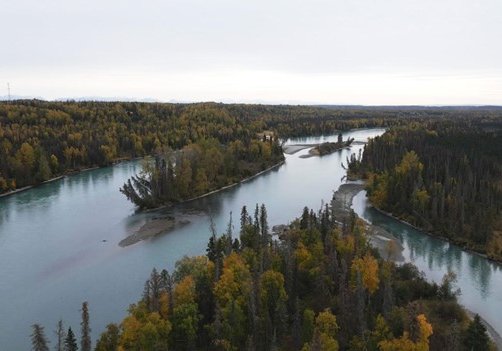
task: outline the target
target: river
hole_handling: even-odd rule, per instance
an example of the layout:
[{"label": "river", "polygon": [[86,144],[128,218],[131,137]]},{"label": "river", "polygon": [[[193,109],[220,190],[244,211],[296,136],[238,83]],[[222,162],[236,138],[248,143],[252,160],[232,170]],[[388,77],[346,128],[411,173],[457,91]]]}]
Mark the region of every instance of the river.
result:
[{"label": "river", "polygon": [[403,254],[405,262],[411,262],[423,272],[428,280],[440,283],[445,273],[452,270],[457,276],[457,286],[462,291],[458,301],[468,309],[481,315],[502,336],[502,265],[492,262],[477,254],[465,251],[458,246],[438,238],[430,236],[384,214],[372,208],[367,199],[365,190],[361,192],[353,198],[353,209],[361,217],[369,222],[385,229],[396,237],[404,247]]},{"label": "river", "polygon": [[[245,204],[251,211],[256,204],[266,203],[270,225],[285,224],[301,214],[304,205],[316,209],[331,199],[332,191],[338,188],[345,173],[340,164],[353,152],[357,152],[363,146],[354,144],[350,150],[342,150],[323,157],[301,158],[308,150],[286,156],[285,165],[235,187],[163,212],[188,215],[190,223],[167,234],[123,248],[118,243],[150,218],[156,216],[159,212],[135,213],[134,206],[117,190],[123,183],[140,169],[140,161],[125,162],[114,166],[85,172],[0,199],[0,338],[3,350],[29,350],[30,324],[37,323],[44,325],[46,333],[51,339],[58,320],[63,319],[66,327],[71,326],[79,336],[81,302],[89,301],[93,342],[110,322],[119,322],[125,315],[127,306],[140,298],[144,283],[153,267],[172,269],[176,261],[185,255],[204,254],[209,235],[209,214],[213,219],[219,232],[224,232],[232,211],[236,230],[241,208]],[[419,233],[414,233],[394,220],[381,218],[404,242],[406,258],[413,260],[430,279],[439,280],[449,267],[462,267],[459,284],[463,292],[462,299],[471,299],[475,303],[471,307],[500,329],[502,322],[495,312],[501,310],[502,302],[495,292],[502,287],[502,273],[496,267],[480,257],[464,253],[457,249],[446,249],[444,243]],[[382,129],[349,131],[343,137],[354,137],[358,142],[383,133]],[[316,143],[336,140],[336,136],[291,139],[287,143]],[[362,196],[358,194],[353,205],[367,218],[374,220],[379,217],[369,217]]]}]

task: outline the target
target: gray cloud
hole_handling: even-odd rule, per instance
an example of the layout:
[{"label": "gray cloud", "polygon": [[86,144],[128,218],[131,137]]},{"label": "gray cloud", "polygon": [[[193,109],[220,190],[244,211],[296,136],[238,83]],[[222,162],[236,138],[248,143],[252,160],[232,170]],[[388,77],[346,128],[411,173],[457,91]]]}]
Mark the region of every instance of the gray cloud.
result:
[{"label": "gray cloud", "polygon": [[[113,80],[103,76],[102,72],[123,77],[131,75],[138,84],[153,85],[156,75],[166,77],[166,84],[178,84],[176,80],[196,72],[230,74],[239,79],[239,72],[264,71],[295,75],[331,76],[352,74],[383,75],[407,75],[410,80],[433,75],[437,80],[446,75],[474,75],[478,78],[496,78],[496,82],[486,81],[487,88],[500,89],[502,65],[502,3],[498,0],[407,0],[255,1],[188,0],[178,1],[79,1],[21,1],[2,3],[0,29],[4,36],[0,58],[0,80],[10,79],[21,83],[19,92],[47,96],[69,96],[80,93],[93,96],[101,87],[86,84],[85,90],[73,89],[67,81],[87,73],[95,79],[102,75],[106,96],[114,96]],[[294,92],[278,87],[272,93],[272,100],[302,99],[303,88],[299,85]],[[159,90],[144,91],[155,98],[168,99],[172,93]],[[234,96],[220,96],[233,99],[254,99],[249,95],[242,95],[237,87]],[[140,96],[143,91],[136,92],[133,84],[126,93],[130,96]],[[202,95],[187,91],[187,99]],[[43,83],[46,76],[52,77],[52,84]],[[472,96],[473,101],[481,101],[478,96]],[[261,100],[267,96],[255,96]],[[360,96],[363,104],[366,97]]]}]

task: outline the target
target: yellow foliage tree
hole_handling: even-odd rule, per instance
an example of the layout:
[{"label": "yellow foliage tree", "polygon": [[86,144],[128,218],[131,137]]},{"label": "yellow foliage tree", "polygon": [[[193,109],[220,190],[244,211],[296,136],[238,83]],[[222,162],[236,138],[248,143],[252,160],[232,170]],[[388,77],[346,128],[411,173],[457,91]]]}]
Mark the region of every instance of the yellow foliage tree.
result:
[{"label": "yellow foliage tree", "polygon": [[380,175],[372,174],[369,175],[367,188],[369,189],[369,198],[371,203],[378,208],[384,208],[387,201],[388,193],[387,194],[388,182],[388,173],[384,173]]},{"label": "yellow foliage tree", "polygon": [[368,253],[362,258],[358,258],[353,261],[351,269],[353,285],[355,286],[355,280],[358,273],[361,275],[363,286],[368,290],[371,295],[378,289],[379,281],[380,283],[378,272],[378,262],[373,256]]},{"label": "yellow foliage tree", "polygon": [[176,286],[174,292],[174,300],[176,305],[195,303],[196,299],[196,291],[194,279],[191,276],[187,276],[181,280]]},{"label": "yellow foliage tree", "polygon": [[353,235],[348,235],[339,239],[336,243],[336,247],[338,252],[343,255],[348,254],[352,254],[355,250],[355,239]]},{"label": "yellow foliage tree", "polygon": [[162,292],[159,299],[160,310],[159,312],[162,318],[164,319],[168,319],[169,313],[169,300],[170,298],[167,292]]},{"label": "yellow foliage tree", "polygon": [[248,267],[245,263],[241,256],[235,253],[232,253],[225,259],[222,274],[219,280],[215,285],[214,290],[215,297],[218,303],[223,307],[234,300],[244,303],[247,300],[249,292],[251,288],[251,274]]},{"label": "yellow foliage tree", "polygon": [[336,339],[337,332],[339,328],[337,323],[336,316],[332,314],[329,309],[326,309],[322,312],[320,312],[316,319],[315,323],[315,327],[313,340],[309,343],[307,343],[303,346],[302,351],[311,351],[315,350],[324,351],[339,351],[339,345]]},{"label": "yellow foliage tree", "polygon": [[122,321],[121,326],[122,332],[119,341],[119,346],[125,350],[146,351],[168,348],[168,337],[171,330],[171,323],[167,320],[163,319],[157,312],[148,313],[145,307],[141,304],[137,306],[133,305],[130,310],[130,314]]},{"label": "yellow foliage tree", "polygon": [[425,315],[421,314],[416,317],[419,327],[420,332],[419,337],[417,342],[413,342],[409,337],[409,332],[404,332],[402,337],[389,340],[384,340],[378,343],[378,346],[381,351],[429,351],[429,338],[433,333],[433,329],[431,324],[426,319]]}]

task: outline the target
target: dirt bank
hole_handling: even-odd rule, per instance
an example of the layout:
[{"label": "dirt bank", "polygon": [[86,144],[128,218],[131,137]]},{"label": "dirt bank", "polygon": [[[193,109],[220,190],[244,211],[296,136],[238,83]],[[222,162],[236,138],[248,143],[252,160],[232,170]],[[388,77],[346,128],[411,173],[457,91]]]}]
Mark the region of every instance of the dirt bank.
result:
[{"label": "dirt bank", "polygon": [[295,144],[293,145],[283,145],[283,152],[286,154],[291,155],[296,153],[302,150],[310,148],[313,148],[319,145],[320,144]]},{"label": "dirt bank", "polygon": [[[405,261],[402,254],[403,248],[400,242],[391,234],[384,229],[375,225],[367,223],[367,231],[369,235],[371,245],[377,248],[383,258],[399,262]],[[364,184],[360,182],[342,184],[334,194],[334,199],[333,208],[336,220],[342,222],[349,219],[353,199],[360,191],[364,190]]]},{"label": "dirt bank", "polygon": [[160,234],[163,234],[171,231],[176,228],[190,223],[190,221],[183,218],[177,219],[172,216],[166,215],[160,215],[147,219],[145,223],[141,225],[138,229],[134,230],[132,234],[127,237],[119,242],[119,246],[124,247],[135,244],[140,241],[150,239]]}]

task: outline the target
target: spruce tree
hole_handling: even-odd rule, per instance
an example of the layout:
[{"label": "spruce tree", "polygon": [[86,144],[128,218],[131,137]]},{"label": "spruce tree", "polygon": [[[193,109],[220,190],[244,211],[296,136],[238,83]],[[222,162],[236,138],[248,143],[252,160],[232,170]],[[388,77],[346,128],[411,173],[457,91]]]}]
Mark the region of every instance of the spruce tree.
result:
[{"label": "spruce tree", "polygon": [[49,349],[47,345],[48,343],[44,333],[44,327],[43,327],[38,324],[33,324],[32,327],[33,331],[31,335],[32,349],[34,351],[49,351]]},{"label": "spruce tree", "polygon": [[249,217],[246,206],[243,206],[241,212],[240,226],[241,226],[240,232],[242,236],[245,226],[249,224],[248,219]]},{"label": "spruce tree", "polygon": [[69,327],[65,340],[64,347],[64,351],[76,351],[78,350],[77,341],[71,327]]}]

